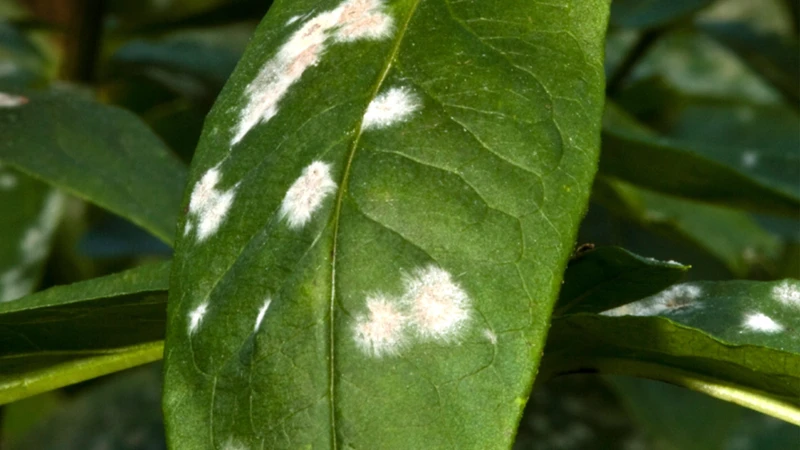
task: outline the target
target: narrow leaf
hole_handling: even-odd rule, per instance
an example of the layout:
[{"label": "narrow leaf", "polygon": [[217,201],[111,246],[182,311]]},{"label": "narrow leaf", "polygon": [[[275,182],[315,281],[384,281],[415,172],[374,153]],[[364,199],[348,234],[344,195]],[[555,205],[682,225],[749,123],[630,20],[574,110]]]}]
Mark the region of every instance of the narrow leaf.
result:
[{"label": "narrow leaf", "polygon": [[0,108],[0,124],[7,138],[0,142],[0,161],[4,161],[20,170],[109,210],[144,228],[167,243],[172,243],[180,205],[180,196],[185,183],[186,169],[136,116],[123,110],[79,98],[75,95],[57,92],[31,93],[24,104],[9,108]]},{"label": "narrow leaf", "polygon": [[555,311],[556,315],[583,312],[601,312],[657,293],[680,280],[685,274],[689,267],[673,261],[660,261],[639,256],[618,247],[600,247],[582,254],[570,261],[564,276],[564,282]]},{"label": "narrow leaf", "polygon": [[166,297],[170,263],[161,263],[140,267],[124,272],[100,278],[45,290],[15,302],[0,304],[0,404],[161,358],[164,334]]},{"label": "narrow leaf", "polygon": [[330,0],[311,8],[297,2],[278,1],[265,19],[207,121],[194,164],[171,283],[165,395],[168,441],[179,447],[318,448],[509,448],[536,370],[550,314],[588,195],[597,155],[598,130],[603,98],[602,47],[607,1],[548,4],[530,2]]}]

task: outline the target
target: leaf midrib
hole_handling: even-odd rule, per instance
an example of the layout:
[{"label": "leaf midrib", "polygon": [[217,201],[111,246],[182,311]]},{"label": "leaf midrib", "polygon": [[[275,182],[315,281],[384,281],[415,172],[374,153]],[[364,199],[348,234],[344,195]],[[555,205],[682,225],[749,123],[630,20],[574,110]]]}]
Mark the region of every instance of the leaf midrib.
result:
[{"label": "leaf midrib", "polygon": [[[337,195],[333,219],[333,240],[331,254],[331,290],[329,302],[329,370],[328,391],[330,408],[331,434],[332,449],[336,450],[338,446],[336,427],[336,405],[334,393],[335,383],[335,325],[334,318],[336,287],[336,267],[340,220],[343,201],[350,175],[350,171],[363,131],[363,113],[357,124],[356,133],[350,148],[348,159],[345,165]],[[418,7],[421,0],[415,0],[412,5],[403,24],[398,29],[395,41],[382,70],[372,89],[367,105],[376,98],[396,58],[410,23]]]}]

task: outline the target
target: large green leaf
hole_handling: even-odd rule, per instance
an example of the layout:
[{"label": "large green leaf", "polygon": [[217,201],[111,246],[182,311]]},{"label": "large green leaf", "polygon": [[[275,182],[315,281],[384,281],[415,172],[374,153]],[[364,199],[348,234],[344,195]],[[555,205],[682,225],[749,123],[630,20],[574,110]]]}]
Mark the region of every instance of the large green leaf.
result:
[{"label": "large green leaf", "polygon": [[260,447],[504,448],[509,447],[537,367],[550,314],[586,201],[597,155],[598,129],[603,100],[602,45],[607,5],[604,0],[541,4],[527,1],[483,2],[349,0],[344,2],[276,2],[209,117],[195,158],[172,278],[167,346],[165,401],[168,441],[183,448]]},{"label": "large green leaf", "polygon": [[800,282],[791,279],[775,282],[758,282],[744,281],[688,283],[674,286],[655,296],[611,310],[601,315],[579,314],[564,316],[553,321],[542,367],[545,376],[583,370],[598,370],[658,379],[685,386],[777,416],[800,425],[800,339],[796,331],[800,326]]},{"label": "large green leaf", "polygon": [[800,154],[793,150],[800,146],[800,133],[790,140],[797,145],[780,148],[742,149],[732,153],[730,146],[705,144],[686,140],[675,140],[656,135],[641,126],[612,104],[608,106],[604,120],[603,151],[600,167],[601,173],[623,179],[635,184],[665,193],[756,210],[794,215],[800,207],[800,183],[785,182],[783,177],[766,177],[752,170],[760,160],[780,161],[784,168],[776,166],[775,171],[790,173],[800,171]]},{"label": "large green leaf", "polygon": [[161,358],[165,320],[166,292],[170,269],[169,262],[139,267],[125,272],[70,285],[55,287],[15,301],[0,305],[0,404]]},{"label": "large green leaf", "polygon": [[655,294],[680,280],[689,267],[673,261],[663,261],[639,256],[618,247],[600,247],[577,256],[569,264],[564,276],[564,282],[555,311],[556,316],[567,313],[590,312],[599,312]]},{"label": "large green leaf", "polygon": [[27,103],[12,108],[0,108],[0,125],[8,137],[0,142],[0,159],[21,170],[111,211],[146,229],[167,243],[172,243],[180,204],[180,198],[186,177],[186,169],[169,151],[164,145],[137,117],[123,110],[81,99],[77,95],[55,92],[29,94]]}]

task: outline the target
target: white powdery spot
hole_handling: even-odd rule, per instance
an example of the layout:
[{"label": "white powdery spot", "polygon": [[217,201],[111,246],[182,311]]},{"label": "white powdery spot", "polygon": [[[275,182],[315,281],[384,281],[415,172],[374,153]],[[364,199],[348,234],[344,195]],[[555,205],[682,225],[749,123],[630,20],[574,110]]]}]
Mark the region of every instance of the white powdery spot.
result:
[{"label": "white powdery spot", "polygon": [[466,292],[457,284],[453,281],[451,275],[447,271],[432,265],[423,269],[419,269],[405,280],[406,290],[402,300],[409,312],[409,316],[416,333],[425,340],[450,341],[457,337],[463,330],[470,317],[470,299]]},{"label": "white powdery spot", "polygon": [[399,310],[392,301],[380,295],[367,298],[366,302],[369,313],[356,318],[354,329],[354,339],[359,348],[369,355],[375,357],[397,353],[404,344],[405,336],[405,329],[409,318]]},{"label": "white powdery spot", "polygon": [[491,344],[496,345],[497,343],[497,336],[492,330],[488,329],[484,329],[483,331],[483,335]]},{"label": "white powdery spot", "polygon": [[5,93],[0,92],[0,108],[13,108],[21,106],[29,102],[26,97],[13,95]]},{"label": "white powdery spot", "polygon": [[262,306],[259,310],[256,320],[254,328],[254,331],[257,331],[259,328],[271,303],[271,299],[269,298],[268,297]]},{"label": "white powdery spot", "polygon": [[787,280],[772,288],[772,294],[775,299],[786,305],[800,308],[800,283]]},{"label": "white powdery spot", "polygon": [[693,301],[702,296],[702,289],[698,286],[689,283],[685,283],[672,286],[656,295],[649,298],[624,305],[601,313],[602,315],[611,316],[623,316],[627,315],[636,316],[654,316],[680,312],[700,306]]},{"label": "white powdery spot", "polygon": [[33,279],[25,276],[25,271],[23,267],[16,267],[4,273],[0,277],[0,302],[5,302],[15,300],[25,296],[32,292],[35,286]]},{"label": "white powdery spot", "polygon": [[[305,71],[319,62],[330,41],[343,42],[383,39],[391,35],[393,28],[393,18],[383,12],[385,3],[381,0],[347,0],[334,9],[317,14],[301,26],[281,47],[275,56],[264,64],[256,77],[245,89],[247,102],[240,114],[239,120],[233,131],[232,146],[240,142],[249,131],[259,123],[266,123],[277,114],[279,102],[283,99],[293,85],[301,78]],[[302,17],[292,17],[286,25],[302,20]]]},{"label": "white powdery spot", "polygon": [[741,155],[741,164],[746,168],[753,168],[758,164],[759,160],[759,156],[757,152],[750,150],[744,151]]},{"label": "white powdery spot", "polygon": [[208,308],[208,303],[203,303],[194,310],[190,312],[189,317],[189,329],[188,327],[189,334],[193,334],[197,329],[201,323],[207,312]]},{"label": "white powdery spot", "polygon": [[748,330],[770,334],[780,332],[784,330],[783,326],[776,322],[768,316],[762,313],[750,313],[745,316],[744,321],[742,325]]},{"label": "white powdery spot", "polygon": [[197,239],[202,242],[215,233],[225,220],[235,198],[237,185],[226,191],[216,189],[221,177],[218,165],[207,171],[195,186],[190,197],[189,214],[184,231],[184,236],[196,229],[192,220],[196,220]]},{"label": "white powdery spot", "polygon": [[0,190],[11,190],[15,188],[18,184],[18,180],[16,176],[8,173],[3,173],[5,174],[0,174]]},{"label": "white powdery spot", "polygon": [[405,120],[420,108],[420,103],[417,97],[407,88],[403,87],[399,88],[392,88],[376,97],[369,105],[363,119],[362,128],[366,130],[371,129],[384,128]]},{"label": "white powdery spot", "polygon": [[319,208],[326,197],[336,191],[337,185],[331,177],[331,166],[325,162],[315,161],[304,169],[300,176],[292,185],[287,192],[282,202],[280,213],[281,217],[287,219],[290,228],[301,228],[308,222],[315,211]]}]

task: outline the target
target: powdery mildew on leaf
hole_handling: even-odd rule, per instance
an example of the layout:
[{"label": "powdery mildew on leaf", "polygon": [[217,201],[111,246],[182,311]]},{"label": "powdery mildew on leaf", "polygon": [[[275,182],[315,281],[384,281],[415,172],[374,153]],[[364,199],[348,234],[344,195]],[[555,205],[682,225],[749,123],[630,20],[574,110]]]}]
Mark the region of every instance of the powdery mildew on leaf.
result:
[{"label": "powdery mildew on leaf", "polygon": [[194,333],[198,328],[206,314],[208,309],[208,303],[203,303],[197,307],[197,308],[190,312],[189,317],[189,324],[188,331],[190,335]]},{"label": "powdery mildew on leaf", "polygon": [[404,344],[406,337],[406,328],[408,321],[408,317],[398,309],[397,303],[381,295],[368,297],[366,303],[368,314],[357,317],[354,329],[355,343],[367,354],[374,357],[380,357],[384,355],[396,354]]},{"label": "powdery mildew on leaf", "polygon": [[757,152],[750,150],[743,152],[741,156],[741,163],[743,167],[748,168],[753,168],[757,165],[759,160],[759,156]]},{"label": "powdery mildew on leaf", "polygon": [[207,171],[194,187],[190,199],[188,216],[183,235],[187,235],[196,229],[198,240],[202,242],[215,233],[219,228],[226,218],[235,198],[237,185],[226,191],[216,189],[221,177],[218,165]]},{"label": "powdery mildew on leaf", "polygon": [[18,185],[18,180],[16,176],[12,173],[5,172],[5,165],[0,162],[0,190],[4,190],[6,191],[14,189]]},{"label": "powdery mildew on leaf", "polygon": [[271,299],[267,298],[261,308],[259,310],[256,320],[254,328],[254,331],[257,331],[259,329],[262,322],[271,303]]},{"label": "powdery mildew on leaf", "polygon": [[402,87],[400,88],[392,88],[379,95],[369,104],[363,119],[362,128],[366,130],[369,129],[384,128],[405,120],[420,108],[420,101],[408,88]]},{"label": "powdery mildew on leaf", "polygon": [[470,318],[470,299],[466,292],[456,283],[452,279],[450,273],[438,267],[432,265],[423,269],[419,269],[405,279],[406,291],[401,301],[408,309],[411,322],[417,335],[425,340],[449,342],[458,337],[464,329]]},{"label": "powdery mildew on leaf", "polygon": [[772,294],[774,298],[785,305],[800,308],[800,283],[788,281],[787,280],[772,288]]},{"label": "powdery mildew on leaf", "polygon": [[0,92],[0,108],[15,108],[23,105],[29,102],[26,97],[13,95],[5,93]]},{"label": "powdery mildew on leaf", "polygon": [[353,42],[359,40],[375,40],[388,38],[393,30],[393,18],[384,13],[384,2],[380,0],[347,0],[332,10],[319,13],[305,23],[287,40],[274,57],[265,63],[256,77],[245,89],[246,105],[242,110],[230,145],[236,145],[257,124],[267,122],[278,113],[278,104],[307,69],[316,65],[331,42]]},{"label": "powdery mildew on leaf", "polygon": [[483,330],[483,335],[491,344],[496,345],[497,343],[497,335],[492,331],[488,329]]},{"label": "powdery mildew on leaf", "polygon": [[743,327],[751,331],[760,332],[770,334],[780,332],[784,330],[784,327],[765,314],[761,313],[748,313],[744,318]]},{"label": "powdery mildew on leaf", "polygon": [[628,304],[603,312],[602,315],[611,316],[623,316],[627,315],[636,316],[654,316],[682,312],[700,305],[694,301],[702,295],[702,289],[698,286],[688,283],[673,286],[649,298],[638,301]]},{"label": "powdery mildew on leaf", "polygon": [[314,212],[319,209],[323,201],[337,189],[337,185],[331,177],[331,166],[323,162],[315,161],[304,169],[300,176],[292,185],[287,192],[282,202],[280,213],[282,218],[286,218],[290,228],[301,228],[310,220]]}]

